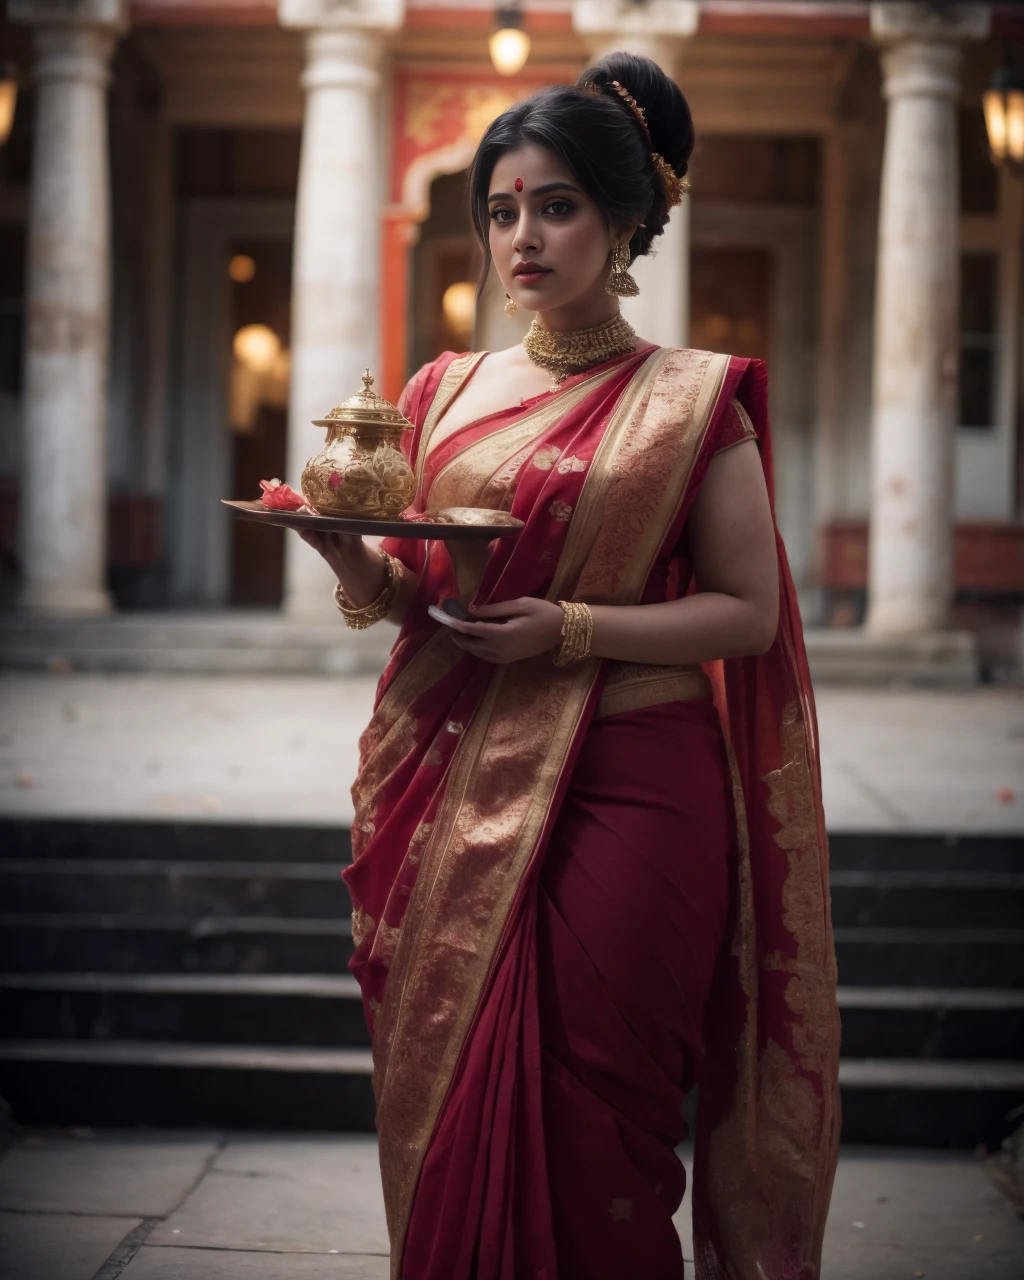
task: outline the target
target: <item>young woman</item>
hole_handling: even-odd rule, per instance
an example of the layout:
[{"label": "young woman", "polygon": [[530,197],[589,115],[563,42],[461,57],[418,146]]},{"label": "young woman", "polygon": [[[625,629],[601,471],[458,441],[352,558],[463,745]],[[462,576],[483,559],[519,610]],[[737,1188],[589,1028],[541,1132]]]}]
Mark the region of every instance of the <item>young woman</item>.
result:
[{"label": "young woman", "polygon": [[487,258],[514,304],[536,312],[528,338],[508,351],[442,356],[416,374],[403,395],[421,509],[457,506],[500,508],[526,522],[518,537],[494,542],[469,621],[450,629],[430,619],[427,607],[456,592],[443,544],[391,539],[382,554],[349,537],[304,535],[337,572],[336,600],[351,626],[388,617],[402,626],[361,748],[351,866],[354,960],[373,1037],[381,1160],[395,1280],[680,1280],[684,1260],[672,1217],[684,1194],[682,1097],[700,1080],[692,1213],[697,1274],[705,1280],[812,1280],[817,1274],[836,1151],[838,1026],[814,713],[794,594],[773,520],[764,363],[651,345],[621,319],[617,297],[635,290],[627,265],[652,247],[679,195],[695,138],[682,93],[650,60],[619,54],[507,111],[486,130],[471,172],[473,215]]}]

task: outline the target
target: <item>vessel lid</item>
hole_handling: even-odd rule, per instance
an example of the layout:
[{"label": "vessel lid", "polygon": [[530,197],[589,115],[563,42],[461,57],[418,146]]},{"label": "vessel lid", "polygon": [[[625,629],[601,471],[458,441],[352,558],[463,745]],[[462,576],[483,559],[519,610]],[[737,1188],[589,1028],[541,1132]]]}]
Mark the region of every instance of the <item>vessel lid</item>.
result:
[{"label": "vessel lid", "polygon": [[389,401],[372,390],[374,378],[368,367],[362,378],[363,388],[331,410],[323,419],[313,421],[315,425],[328,427],[340,422],[352,425],[399,428],[403,430],[413,429],[413,424]]}]

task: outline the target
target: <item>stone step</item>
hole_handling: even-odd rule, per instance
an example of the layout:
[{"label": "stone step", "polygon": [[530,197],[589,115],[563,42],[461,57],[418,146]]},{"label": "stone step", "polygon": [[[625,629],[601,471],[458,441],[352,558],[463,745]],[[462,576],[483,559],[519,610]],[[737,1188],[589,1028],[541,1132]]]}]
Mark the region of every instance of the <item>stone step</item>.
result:
[{"label": "stone step", "polygon": [[842,1140],[847,1143],[895,1145],[976,1147],[979,1143],[997,1149],[1010,1126],[1007,1113],[1019,1105],[1024,1089],[1024,1061],[940,1061],[844,1058],[839,1067],[843,1117]]},{"label": "stone step", "polygon": [[830,866],[833,879],[837,872],[899,871],[1024,872],[1024,834],[961,834],[888,831],[868,832],[845,832],[829,833]]},{"label": "stone step", "polygon": [[1003,988],[1024,988],[1024,928],[921,928],[842,926],[834,929],[839,980],[842,985],[889,987],[896,976],[902,986],[942,986]]},{"label": "stone step", "polygon": [[[0,897],[11,910],[38,913],[62,911],[155,914],[164,911],[195,914],[262,913],[311,917],[347,914],[350,908],[339,863],[255,860],[187,860],[68,858],[0,858]],[[1024,874],[1001,872],[836,872],[831,879],[833,921],[837,929],[859,926],[1012,928],[1024,920]]]},{"label": "stone step", "polygon": [[1024,1053],[1024,990],[1010,990],[963,988],[838,988],[838,998],[842,1021],[842,1043],[844,1057],[870,1059],[1012,1059]]},{"label": "stone step", "polygon": [[31,1040],[190,1042],[212,1044],[264,1044],[315,1047],[370,1047],[358,984],[348,975],[323,975],[42,973],[38,974],[0,974],[0,1024],[8,1038]]},{"label": "stone step", "polygon": [[375,1124],[371,1081],[372,1061],[369,1050],[139,1041],[84,1042],[25,1039],[0,1042],[0,1095],[8,1101],[18,1122],[24,1125],[169,1126],[323,1130],[372,1132]]},{"label": "stone step", "polygon": [[352,953],[350,916],[347,909],[336,916],[308,919],[259,916],[120,915],[113,913],[0,913],[0,969],[11,972],[82,969],[113,972],[282,973],[343,974]]},{"label": "stone step", "polygon": [[871,926],[1012,928],[1024,924],[1024,872],[989,871],[834,870],[830,877],[833,924],[837,927],[857,925]]},{"label": "stone step", "polygon": [[[118,1125],[147,1124],[371,1130],[373,1122],[369,1051],[124,1041],[90,1043],[26,1039],[0,1043],[0,1092],[9,1100],[20,1123]],[[1006,1114],[1024,1092],[1024,1062],[940,1062],[848,1059],[840,1066],[844,1141],[883,1144],[950,1146],[998,1145],[1006,1129]]]},{"label": "stone step", "polygon": [[[0,973],[0,1020],[8,1037],[86,1040],[177,1040],[207,1043],[265,1043],[333,1047],[369,1046],[357,983],[348,975],[304,974],[49,973]],[[844,1054],[850,1057],[956,1059],[1012,1058],[1024,1045],[1024,991],[891,988],[839,988]]]},{"label": "stone step", "polygon": [[943,631],[905,636],[877,637],[868,635],[860,628],[807,628],[804,633],[810,672],[815,683],[865,687],[887,687],[892,685],[939,689],[969,689],[977,683],[979,674],[976,637],[967,631]]},{"label": "stone step", "polygon": [[345,628],[340,618],[327,616],[323,621],[300,622],[275,613],[241,610],[221,613],[125,613],[108,618],[71,621],[9,617],[0,619],[0,667],[19,669],[52,669],[94,672],[247,673],[315,673],[341,675],[380,672],[395,634],[390,629],[353,632]]},{"label": "stone step", "polygon": [[279,862],[293,859],[305,863],[320,862],[336,868],[351,861],[350,829],[342,826],[163,821],[103,819],[90,820],[0,817],[0,848],[7,859],[108,859],[213,862],[224,861]]},{"label": "stone step", "polygon": [[[186,913],[149,916],[99,912],[8,912],[0,914],[0,969],[16,972],[81,968],[112,971],[187,972],[343,972],[351,955],[350,921],[347,906],[335,914],[309,918]],[[846,986],[890,987],[895,974],[903,986],[941,986],[1007,988],[1024,987],[1024,929],[850,927],[835,929],[840,982]]]},{"label": "stone step", "polygon": [[65,911],[157,914],[226,915],[236,913],[313,917],[333,917],[350,912],[350,901],[341,876],[341,865],[295,862],[114,859],[22,859],[0,858],[0,896],[9,910],[36,913]]},{"label": "stone step", "polygon": [[[202,821],[94,819],[53,819],[35,816],[30,818],[0,817],[0,847],[8,858],[112,858],[186,860],[295,860],[344,864],[351,860],[350,832],[346,827],[336,826]],[[833,880],[839,871],[864,872],[935,871],[1024,873],[1024,836],[991,834],[949,835],[884,831],[830,833],[829,842]]]}]

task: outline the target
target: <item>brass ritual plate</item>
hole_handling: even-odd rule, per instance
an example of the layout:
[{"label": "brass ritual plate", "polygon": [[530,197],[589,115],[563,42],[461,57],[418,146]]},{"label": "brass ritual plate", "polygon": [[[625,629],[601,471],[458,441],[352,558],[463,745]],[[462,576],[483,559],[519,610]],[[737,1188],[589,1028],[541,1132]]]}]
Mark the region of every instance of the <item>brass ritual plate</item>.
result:
[{"label": "brass ritual plate", "polygon": [[503,512],[476,508],[450,508],[428,513],[422,520],[376,519],[326,516],[305,512],[266,509],[260,500],[221,500],[241,518],[289,528],[374,536],[386,536],[449,541],[479,540],[486,541],[517,534],[523,526],[522,521]]}]

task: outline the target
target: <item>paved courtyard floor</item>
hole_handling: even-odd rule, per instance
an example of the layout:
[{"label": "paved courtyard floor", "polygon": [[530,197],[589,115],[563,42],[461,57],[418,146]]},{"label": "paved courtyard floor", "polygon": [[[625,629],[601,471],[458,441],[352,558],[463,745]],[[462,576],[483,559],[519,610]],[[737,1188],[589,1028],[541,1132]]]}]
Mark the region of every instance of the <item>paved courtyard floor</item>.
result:
[{"label": "paved courtyard floor", "polygon": [[[0,1252],[5,1280],[253,1280],[386,1280],[388,1247],[374,1139],[365,1137],[153,1132],[70,1137],[43,1133],[26,1136],[0,1162]],[[975,1157],[956,1154],[847,1149],[841,1158],[825,1244],[824,1280],[1018,1280],[1024,1272],[1024,1225],[992,1186]],[[677,1218],[685,1257],[691,1260],[689,1194]]]},{"label": "paved courtyard floor", "polygon": [[[348,823],[351,819],[350,787],[356,767],[358,735],[369,717],[375,681],[367,677],[118,675],[11,673],[0,674],[0,814],[302,823]],[[1024,690],[985,686],[967,693],[822,688],[817,691],[826,815],[832,831],[1024,832]]]}]

